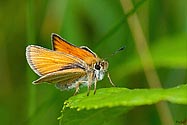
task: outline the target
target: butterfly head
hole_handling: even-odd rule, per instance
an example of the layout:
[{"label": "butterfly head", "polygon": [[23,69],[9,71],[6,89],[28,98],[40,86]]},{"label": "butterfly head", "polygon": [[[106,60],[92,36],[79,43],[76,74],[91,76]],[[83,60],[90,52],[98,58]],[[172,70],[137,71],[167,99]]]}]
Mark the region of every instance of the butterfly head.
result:
[{"label": "butterfly head", "polygon": [[94,64],[95,78],[96,76],[97,80],[102,80],[106,71],[107,71],[108,67],[108,62],[104,60],[100,60]]}]

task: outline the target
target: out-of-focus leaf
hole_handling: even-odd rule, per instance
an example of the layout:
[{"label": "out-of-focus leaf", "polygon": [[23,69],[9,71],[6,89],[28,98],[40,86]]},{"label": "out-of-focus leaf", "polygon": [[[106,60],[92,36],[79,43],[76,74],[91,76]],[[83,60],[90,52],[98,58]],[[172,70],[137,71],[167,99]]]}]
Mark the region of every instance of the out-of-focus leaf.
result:
[{"label": "out-of-focus leaf", "polygon": [[[177,36],[169,37],[155,41],[155,42],[151,47],[150,49],[153,60],[156,67],[160,67],[177,68],[187,68],[187,39],[186,35],[179,35]],[[119,79],[120,79],[127,75],[140,71],[143,69],[140,61],[138,55],[136,55],[127,60],[124,61],[127,63],[123,63],[123,64],[116,67],[115,66],[115,70],[113,74],[121,74],[116,76],[118,80]],[[128,50],[128,47],[127,48]]]},{"label": "out-of-focus leaf", "polygon": [[184,33],[184,35],[175,36],[167,38],[162,39],[157,42],[152,46],[151,50],[154,62],[155,62],[156,66],[161,67],[165,67],[182,68],[187,68],[187,37]]}]

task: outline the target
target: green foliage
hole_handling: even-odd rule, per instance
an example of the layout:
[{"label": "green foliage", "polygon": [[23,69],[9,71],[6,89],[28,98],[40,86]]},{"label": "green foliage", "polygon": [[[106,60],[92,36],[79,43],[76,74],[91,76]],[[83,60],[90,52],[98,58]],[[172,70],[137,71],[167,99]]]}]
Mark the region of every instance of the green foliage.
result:
[{"label": "green foliage", "polygon": [[65,100],[64,106],[62,110],[62,116],[58,119],[62,119],[59,122],[64,124],[81,123],[82,125],[82,120],[89,121],[91,121],[89,119],[93,118],[96,116],[101,116],[103,117],[98,117],[99,121],[95,120],[90,122],[90,124],[94,124],[91,122],[97,122],[101,123],[110,120],[110,117],[108,120],[107,118],[112,116],[116,111],[117,113],[118,114],[115,113],[115,117],[116,117],[121,114],[125,113],[133,107],[138,106],[145,105],[149,105],[157,103],[160,101],[168,101],[171,103],[182,104],[186,104],[187,106],[187,84],[183,85],[181,85],[173,88],[165,89],[133,89],[133,90],[125,88],[107,88],[99,89],[96,94],[97,95],[90,94],[90,96],[86,96],[86,94],[84,93],[79,94],[75,96],[70,97],[66,102]]},{"label": "green foliage", "polygon": [[[185,34],[180,34],[182,35],[175,35],[171,37],[167,37],[160,39],[156,41],[155,42],[150,49],[151,51],[152,57],[154,61],[154,63],[157,68],[161,67],[172,68],[182,68],[187,69],[187,55],[186,46],[187,46],[185,41],[187,41],[187,38]],[[117,72],[124,71],[124,70],[126,71],[120,74],[122,75],[115,76],[119,79],[123,78],[125,76],[142,70],[142,68],[138,55],[135,55],[121,65],[117,66],[113,74],[117,74]]]},{"label": "green foliage", "polygon": [[156,67],[160,67],[177,68],[187,68],[187,50],[186,52],[187,43],[184,41],[187,41],[187,37],[186,34],[182,34],[178,35],[175,35],[170,37],[166,37],[157,41],[153,45],[151,49],[154,62],[155,62]]}]

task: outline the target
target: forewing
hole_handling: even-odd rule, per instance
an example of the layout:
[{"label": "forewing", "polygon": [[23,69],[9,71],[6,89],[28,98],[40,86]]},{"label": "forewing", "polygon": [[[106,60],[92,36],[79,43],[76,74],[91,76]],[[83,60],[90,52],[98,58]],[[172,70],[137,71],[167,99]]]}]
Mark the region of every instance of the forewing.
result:
[{"label": "forewing", "polygon": [[42,47],[33,45],[31,45],[26,48],[26,57],[28,62],[30,66],[35,72],[36,73],[40,76],[42,76],[50,73],[59,71],[69,69],[79,68],[84,70],[86,65],[84,61],[81,60],[76,57],[72,56],[68,54],[58,52],[46,49]]},{"label": "forewing", "polygon": [[80,46],[80,48],[73,45],[69,43],[58,35],[56,34],[52,34],[52,40],[53,48],[55,51],[59,51],[65,53],[75,56],[83,60],[89,65],[93,64],[91,63],[95,61],[96,61],[97,57],[97,55],[88,48],[87,47],[83,47],[81,48]]},{"label": "forewing", "polygon": [[35,84],[39,84],[45,82],[57,84],[67,85],[73,83],[79,79],[85,76],[86,74],[86,73],[83,69],[78,68],[74,69],[68,69],[64,70],[51,73],[48,74],[41,77],[32,83]]}]

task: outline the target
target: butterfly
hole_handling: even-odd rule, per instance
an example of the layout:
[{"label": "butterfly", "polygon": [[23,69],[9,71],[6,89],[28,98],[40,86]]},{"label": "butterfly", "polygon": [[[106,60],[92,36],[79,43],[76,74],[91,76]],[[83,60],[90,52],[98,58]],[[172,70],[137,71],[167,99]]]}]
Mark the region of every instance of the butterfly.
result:
[{"label": "butterfly", "polygon": [[[52,50],[47,49],[36,45],[30,45],[26,47],[26,58],[28,63],[31,68],[36,74],[40,76],[40,78],[34,81],[33,80],[33,84],[40,84],[46,82],[51,84],[55,84],[57,88],[61,90],[65,90],[75,88],[75,92],[74,95],[76,95],[79,91],[79,86],[81,85],[85,85],[89,88],[88,89],[87,95],[89,95],[92,83],[93,85],[94,83],[94,94],[96,93],[96,89],[97,81],[103,80],[104,76],[104,75],[107,71],[108,67],[108,62],[98,57],[92,50],[85,46],[78,47],[68,42],[55,33],[52,33],[51,38],[52,36]],[[111,84],[114,86],[114,85],[110,78],[109,74],[108,72],[108,77]]]}]

